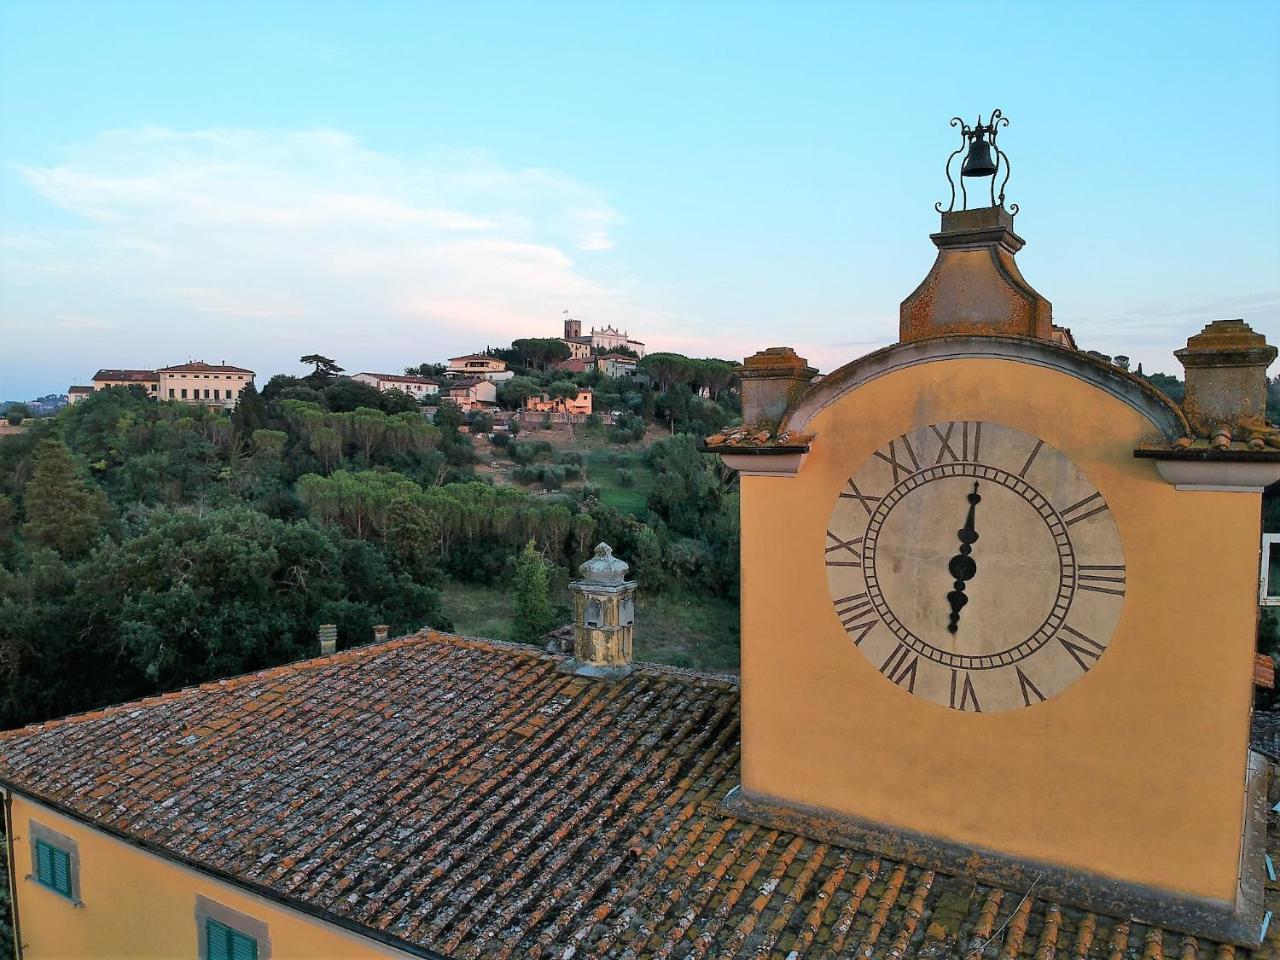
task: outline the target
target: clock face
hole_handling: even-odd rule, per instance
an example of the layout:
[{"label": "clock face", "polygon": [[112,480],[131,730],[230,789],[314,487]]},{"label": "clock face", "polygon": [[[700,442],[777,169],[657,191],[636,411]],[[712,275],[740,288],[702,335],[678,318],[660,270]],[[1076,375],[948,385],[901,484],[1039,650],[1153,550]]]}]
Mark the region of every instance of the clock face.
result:
[{"label": "clock face", "polygon": [[910,694],[956,710],[986,713],[1033,706],[1055,695],[1094,669],[1105,653],[1124,603],[1126,575],[1120,535],[1103,496],[1072,461],[1040,438],[995,422],[956,421],[926,425],[887,441],[850,476],[835,500],[826,534],[824,555],[835,614],[855,646],[887,680]]}]

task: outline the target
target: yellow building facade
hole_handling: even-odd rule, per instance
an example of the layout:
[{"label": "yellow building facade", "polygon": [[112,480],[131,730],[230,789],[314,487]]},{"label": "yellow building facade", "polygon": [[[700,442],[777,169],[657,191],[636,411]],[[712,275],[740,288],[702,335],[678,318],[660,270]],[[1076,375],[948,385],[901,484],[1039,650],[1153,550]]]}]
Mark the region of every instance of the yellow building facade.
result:
[{"label": "yellow building facade", "polygon": [[741,366],[745,429],[707,441],[741,475],[743,778],[727,809],[760,823],[809,831],[1016,889],[1040,888],[1068,902],[1249,941],[1262,926],[1266,767],[1249,749],[1257,620],[1256,595],[1262,488],[1280,477],[1280,433],[1257,415],[1274,349],[1240,320],[1213,322],[1177,353],[1187,370],[1187,411],[1107,357],[1082,353],[1017,267],[1012,214],[997,206],[943,213],[935,265],[901,307],[900,342],[819,378],[789,347],[765,350]]},{"label": "yellow building facade", "polygon": [[[323,958],[406,957],[410,954],[316,918],[121,840],[11,791],[5,797],[11,845],[15,934],[21,959],[28,960],[62,960],[74,957],[169,960],[178,956],[210,960],[207,940],[208,920],[241,932],[255,942],[256,960],[285,960],[289,958]],[[33,838],[42,836],[71,851],[74,896],[69,897],[40,884],[32,854]]]}]

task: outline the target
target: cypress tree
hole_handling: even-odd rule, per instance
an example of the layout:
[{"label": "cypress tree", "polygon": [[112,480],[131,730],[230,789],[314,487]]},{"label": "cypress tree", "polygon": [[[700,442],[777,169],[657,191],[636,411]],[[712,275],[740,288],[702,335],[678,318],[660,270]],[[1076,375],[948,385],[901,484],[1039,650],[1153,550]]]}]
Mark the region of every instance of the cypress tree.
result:
[{"label": "cypress tree", "polygon": [[40,443],[35,452],[32,475],[25,488],[25,507],[26,521],[21,531],[26,540],[50,547],[66,559],[73,559],[88,553],[100,534],[105,519],[110,513],[105,494],[93,484],[79,477],[69,448],[61,441],[47,440]]},{"label": "cypress tree", "polygon": [[513,632],[515,639],[527,642],[536,642],[554,626],[554,617],[549,595],[549,585],[546,561],[535,547],[534,542],[529,540],[517,558],[514,587],[514,613]]}]

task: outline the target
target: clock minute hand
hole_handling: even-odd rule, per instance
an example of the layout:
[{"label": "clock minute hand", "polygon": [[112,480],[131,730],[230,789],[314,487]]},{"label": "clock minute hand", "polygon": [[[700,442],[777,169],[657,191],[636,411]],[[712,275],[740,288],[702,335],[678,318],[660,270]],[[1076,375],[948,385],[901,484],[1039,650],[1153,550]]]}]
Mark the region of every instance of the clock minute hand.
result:
[{"label": "clock minute hand", "polygon": [[965,526],[956,533],[961,544],[957,554],[950,559],[948,566],[948,571],[954,579],[954,589],[946,595],[951,608],[947,630],[953,634],[957,632],[960,612],[968,601],[965,591],[965,583],[976,575],[976,564],[971,555],[972,545],[980,537],[975,528],[975,514],[976,506],[982,499],[978,492],[979,483],[975,482],[973,486],[973,492],[967,495],[969,506]]}]

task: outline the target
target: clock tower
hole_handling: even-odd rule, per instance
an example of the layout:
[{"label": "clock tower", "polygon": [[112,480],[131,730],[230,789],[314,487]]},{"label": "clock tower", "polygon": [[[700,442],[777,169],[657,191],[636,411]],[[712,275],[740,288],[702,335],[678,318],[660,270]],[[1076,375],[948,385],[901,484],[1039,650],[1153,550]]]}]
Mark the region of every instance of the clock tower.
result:
[{"label": "clock tower", "polygon": [[[1008,165],[996,140],[1006,122],[997,111],[987,124],[961,122],[960,176],[933,240],[938,256],[924,281],[901,305],[899,342],[820,378],[787,347],[763,351],[741,366],[745,430],[706,443],[742,474],[742,785],[723,801],[734,813],[769,825],[864,848],[1079,906],[1239,943],[1257,943],[1262,919],[1264,764],[1249,752],[1261,489],[1280,477],[1280,434],[1260,417],[1260,391],[1276,350],[1239,320],[1213,323],[1178,355],[1186,367],[1188,409],[1101,355],[1081,352],[1016,266],[1015,205],[1004,202]],[[969,179],[989,190],[973,208]]]}]

